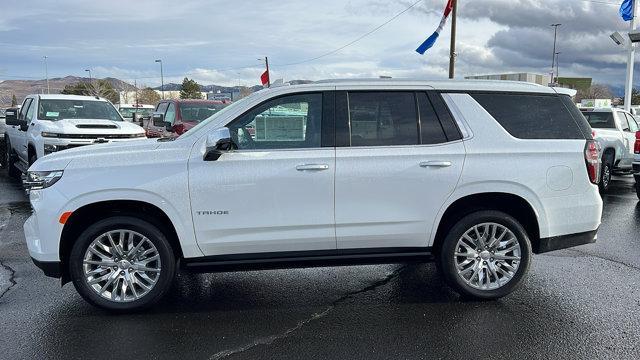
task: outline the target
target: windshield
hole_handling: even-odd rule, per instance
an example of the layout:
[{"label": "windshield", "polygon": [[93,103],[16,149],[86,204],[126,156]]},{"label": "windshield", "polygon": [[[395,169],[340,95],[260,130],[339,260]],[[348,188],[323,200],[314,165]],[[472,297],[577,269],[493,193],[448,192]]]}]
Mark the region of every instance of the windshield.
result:
[{"label": "windshield", "polygon": [[583,114],[592,128],[615,128],[615,125],[612,112],[583,112]]},{"label": "windshield", "polygon": [[133,116],[136,112],[139,116],[146,117],[150,117],[154,110],[153,108],[142,108],[128,107],[124,108],[122,106],[119,110],[121,115],[126,118],[133,118]]},{"label": "windshield", "polygon": [[216,112],[212,115],[206,119],[202,121],[197,125],[187,132],[180,136],[180,138],[184,138],[192,136],[196,133],[202,128],[219,117],[227,113],[232,111],[236,108],[244,106],[244,104],[260,94],[260,91],[257,91],[248,96],[230,104],[223,108],[223,109]]},{"label": "windshield", "polygon": [[50,120],[54,121],[66,119],[102,119],[116,121],[124,121],[116,109],[109,103],[105,101],[83,100],[41,99],[39,105],[38,114],[38,118],[42,120]]},{"label": "windshield", "polygon": [[181,116],[183,121],[200,122],[206,119],[220,110],[229,105],[225,103],[181,103],[180,106],[180,110]]}]

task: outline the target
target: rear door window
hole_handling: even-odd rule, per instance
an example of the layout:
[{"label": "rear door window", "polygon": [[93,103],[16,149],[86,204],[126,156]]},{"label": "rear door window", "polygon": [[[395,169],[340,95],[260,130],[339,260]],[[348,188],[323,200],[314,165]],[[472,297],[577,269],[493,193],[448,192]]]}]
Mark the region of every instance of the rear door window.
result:
[{"label": "rear door window", "polygon": [[557,95],[534,94],[477,93],[476,93],[471,95],[482,107],[490,113],[503,128],[513,136],[522,139],[586,139],[570,112]]},{"label": "rear door window", "polygon": [[351,146],[380,146],[403,145],[419,145],[418,119],[414,92],[349,92],[348,99]]},{"label": "rear door window", "polygon": [[609,128],[614,129],[616,128],[612,112],[604,112],[584,112],[583,114],[592,128],[602,128],[600,129]]}]

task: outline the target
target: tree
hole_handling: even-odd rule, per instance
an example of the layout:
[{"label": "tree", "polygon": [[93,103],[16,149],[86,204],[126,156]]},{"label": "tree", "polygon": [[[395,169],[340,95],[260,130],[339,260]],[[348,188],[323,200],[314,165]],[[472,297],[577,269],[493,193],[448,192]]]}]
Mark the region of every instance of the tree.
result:
[{"label": "tree", "polygon": [[186,77],[185,77],[183,81],[180,93],[180,99],[202,99],[202,96],[200,92],[200,85],[195,81]]},{"label": "tree", "polygon": [[583,99],[613,99],[613,94],[611,90],[607,85],[597,84],[593,83],[589,88],[585,89],[578,90],[576,97],[576,101],[579,102]]},{"label": "tree", "polygon": [[79,82],[78,83],[65,85],[65,86],[61,93],[63,94],[80,95],[95,96],[99,96],[105,98],[113,103],[119,103],[119,95],[113,87],[108,81],[100,79],[91,83]]},{"label": "tree", "polygon": [[17,106],[17,99],[15,95],[16,94],[12,94],[11,105],[12,107]]},{"label": "tree", "polygon": [[250,95],[252,93],[251,88],[244,86],[243,86],[239,88],[239,98],[243,98]]},{"label": "tree", "polygon": [[150,104],[154,105],[158,103],[161,99],[159,94],[156,91],[149,87],[146,87],[138,92],[137,96],[138,98],[138,103],[143,104]]}]

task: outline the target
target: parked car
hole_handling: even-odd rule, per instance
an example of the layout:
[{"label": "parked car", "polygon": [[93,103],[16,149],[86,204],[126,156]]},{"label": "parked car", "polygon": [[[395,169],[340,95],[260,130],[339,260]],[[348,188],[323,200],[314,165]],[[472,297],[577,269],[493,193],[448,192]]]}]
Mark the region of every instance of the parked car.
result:
[{"label": "parked car", "polygon": [[9,174],[14,177],[20,177],[21,172],[26,173],[29,166],[39,159],[49,154],[68,149],[92,144],[134,140],[144,138],[144,130],[139,126],[131,123],[125,122],[113,105],[109,101],[98,97],[71,95],[39,95],[35,94],[26,97],[19,112],[7,112],[6,119],[7,124],[5,157]]},{"label": "parked car", "polygon": [[123,118],[128,121],[144,126],[144,122],[148,121],[153,113],[155,108],[153,105],[141,104],[119,104],[118,109]]},{"label": "parked car", "polygon": [[[568,96],[548,87],[518,82],[437,82],[386,80],[355,80],[322,82],[261,90],[223,109],[173,141],[155,140],[99,146],[90,152],[71,150],[37,160],[27,174],[33,213],[24,226],[27,245],[34,262],[47,275],[73,282],[78,292],[91,304],[115,311],[139,310],[156,302],[168,291],[179,265],[185,271],[200,272],[358,264],[437,261],[446,281],[462,295],[491,300],[511,293],[524,281],[534,254],[594,242],[601,219],[602,201],[598,191],[599,158],[589,125]],[[254,137],[248,134],[248,126],[255,129]]]},{"label": "parked car", "polygon": [[601,191],[606,192],[611,182],[611,177],[614,172],[625,173],[631,173],[634,153],[633,147],[635,142],[636,133],[639,129],[637,124],[633,115],[621,109],[615,108],[597,108],[590,110],[583,110],[582,112],[593,130],[594,139],[598,142],[600,149],[600,156],[602,164],[600,187]]},{"label": "parked car", "polygon": [[[5,138],[5,129],[6,125],[5,116],[5,109],[0,109],[0,152],[4,153],[5,145],[4,136]],[[0,158],[0,168],[3,168],[5,165],[5,157],[3,156],[1,157]]]},{"label": "parked car", "polygon": [[148,137],[175,137],[181,135],[196,125],[230,104],[230,102],[215,100],[164,100],[159,102],[152,116],[152,120],[148,122],[145,128]]}]

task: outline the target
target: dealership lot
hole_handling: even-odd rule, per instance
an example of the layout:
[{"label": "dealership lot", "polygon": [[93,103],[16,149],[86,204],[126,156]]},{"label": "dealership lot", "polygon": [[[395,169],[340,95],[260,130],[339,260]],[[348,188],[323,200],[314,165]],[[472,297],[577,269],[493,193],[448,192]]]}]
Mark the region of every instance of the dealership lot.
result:
[{"label": "dealership lot", "polygon": [[433,264],[401,266],[395,265],[262,271],[179,276],[169,296],[148,312],[115,316],[94,308],[83,301],[70,284],[60,289],[59,280],[44,277],[28,258],[21,226],[31,210],[19,184],[8,179],[2,170],[0,177],[0,347],[0,358],[83,358],[91,356],[105,357],[221,359],[266,358],[455,358],[471,356],[475,358],[525,357],[532,358],[640,358],[640,210],[631,177],[614,178],[610,195],[604,196],[604,213],[597,243],[535,256],[530,275],[522,288],[507,298],[493,302],[464,301],[444,285]]}]

